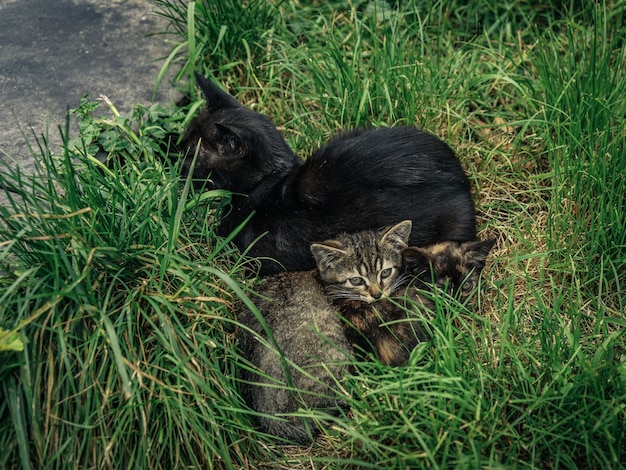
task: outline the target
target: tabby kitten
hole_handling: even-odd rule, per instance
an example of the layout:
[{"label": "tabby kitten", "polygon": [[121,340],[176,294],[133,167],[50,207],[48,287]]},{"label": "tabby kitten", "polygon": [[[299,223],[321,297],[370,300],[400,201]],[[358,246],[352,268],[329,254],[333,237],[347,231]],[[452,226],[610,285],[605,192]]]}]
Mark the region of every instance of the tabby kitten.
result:
[{"label": "tabby kitten", "polygon": [[219,221],[218,234],[226,237],[251,215],[247,223],[232,240],[241,250],[248,249],[251,256],[263,258],[260,274],[272,274],[283,270],[298,271],[313,269],[315,265],[309,248],[311,243],[333,238],[342,232],[354,232],[388,226],[399,220],[410,219],[415,222],[409,240],[411,245],[423,246],[446,240],[465,241],[475,239],[475,216],[469,181],[450,147],[433,135],[415,128],[401,127],[356,130],[339,136],[304,160],[297,157],[276,128],[268,118],[245,107],[206,78],[196,74],[196,79],[206,98],[206,108],[189,126],[181,142],[184,158],[183,177],[189,174],[200,187],[232,190],[231,210]]},{"label": "tabby kitten", "polygon": [[448,289],[450,293],[460,292],[462,297],[467,297],[474,288],[485,263],[486,257],[495,240],[460,243],[446,242],[423,248],[406,246],[411,222],[405,221],[378,234],[374,232],[363,232],[357,236],[341,236],[336,240],[312,245],[312,252],[318,264],[321,282],[328,297],[337,308],[344,321],[344,331],[349,342],[357,353],[366,355],[373,354],[383,363],[394,366],[406,363],[411,352],[418,343],[426,339],[426,334],[420,329],[418,313],[413,309],[420,307],[432,311],[434,306],[431,295],[424,294],[424,290],[434,292],[436,285]]},{"label": "tabby kitten", "polygon": [[244,356],[253,364],[255,371],[244,369],[242,396],[252,408],[263,415],[258,417],[260,427],[273,435],[302,444],[310,443],[320,429],[310,420],[293,416],[285,417],[280,415],[294,412],[302,408],[322,410],[336,415],[344,405],[336,384],[347,374],[348,368],[347,364],[352,357],[351,349],[344,335],[336,309],[329,303],[318,280],[316,271],[303,272],[281,273],[267,278],[261,286],[255,303],[267,326],[263,327],[257,317],[249,310],[243,311],[238,319],[251,330],[241,328],[240,345]]},{"label": "tabby kitten", "polygon": [[419,326],[416,315],[398,302],[391,300],[391,296],[407,296],[408,277],[403,274],[403,254],[407,247],[412,224],[410,219],[378,232],[366,231],[351,235],[343,234],[336,239],[312,245],[311,250],[317,263],[321,283],[327,296],[338,310],[343,322],[344,332],[349,343],[353,346],[355,353],[376,355],[384,364],[397,365],[404,363],[410,352],[425,337]]}]

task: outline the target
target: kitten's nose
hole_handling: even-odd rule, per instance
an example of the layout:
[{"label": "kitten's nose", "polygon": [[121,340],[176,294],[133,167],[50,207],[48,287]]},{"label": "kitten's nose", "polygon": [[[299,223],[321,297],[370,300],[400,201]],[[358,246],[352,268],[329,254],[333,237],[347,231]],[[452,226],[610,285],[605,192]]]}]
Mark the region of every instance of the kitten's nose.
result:
[{"label": "kitten's nose", "polygon": [[375,285],[370,285],[369,289],[368,290],[371,297],[377,300],[381,298],[382,296],[382,290],[379,286]]}]

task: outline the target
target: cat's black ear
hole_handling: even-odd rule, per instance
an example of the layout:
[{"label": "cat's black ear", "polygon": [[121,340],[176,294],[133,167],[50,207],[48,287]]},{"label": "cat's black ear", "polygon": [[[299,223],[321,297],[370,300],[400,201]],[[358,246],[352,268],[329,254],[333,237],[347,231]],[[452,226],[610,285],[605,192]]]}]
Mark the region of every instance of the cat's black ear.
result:
[{"label": "cat's black ear", "polygon": [[232,96],[221,89],[213,82],[196,72],[194,72],[197,83],[204,95],[207,103],[207,108],[210,110],[214,110],[224,108],[229,108],[241,106],[239,102]]},{"label": "cat's black ear", "polygon": [[248,148],[245,139],[240,136],[237,129],[218,123],[214,123],[218,131],[218,136],[217,141],[220,154],[225,157],[238,157],[242,158],[246,156]]},{"label": "cat's black ear", "polygon": [[384,243],[390,243],[392,246],[403,247],[407,246],[410,235],[411,234],[412,224],[411,220],[405,220],[395,225],[384,229],[383,234],[381,241]]},{"label": "cat's black ear", "polygon": [[487,256],[495,244],[496,242],[496,238],[492,238],[487,240],[480,240],[469,242],[461,243],[461,249],[467,254],[471,264],[481,269],[485,266]]},{"label": "cat's black ear", "polygon": [[323,243],[315,243],[310,246],[311,252],[317,264],[318,268],[322,269],[330,267],[334,264],[346,254],[346,251],[342,249],[342,245],[338,242],[334,241],[328,241]]}]

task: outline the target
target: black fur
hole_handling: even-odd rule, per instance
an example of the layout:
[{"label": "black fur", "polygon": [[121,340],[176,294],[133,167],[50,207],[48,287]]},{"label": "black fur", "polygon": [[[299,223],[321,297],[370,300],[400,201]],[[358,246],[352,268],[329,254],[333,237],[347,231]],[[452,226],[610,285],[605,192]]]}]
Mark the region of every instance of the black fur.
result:
[{"label": "black fur", "polygon": [[464,241],[475,239],[475,215],[469,182],[451,148],[432,134],[409,127],[401,127],[358,130],[337,137],[303,161],[296,156],[268,118],[246,108],[207,79],[197,75],[197,80],[207,99],[207,108],[191,124],[182,141],[183,148],[187,150],[185,168],[188,173],[196,150],[198,154],[192,177],[200,184],[229,190],[233,192],[232,211],[223,218],[218,229],[219,235],[227,236],[254,210],[255,215],[233,241],[241,249],[245,249],[257,238],[267,232],[249,251],[249,255],[276,259],[262,261],[261,274],[312,269],[315,265],[309,249],[310,243],[330,239],[339,233],[381,228],[405,219],[414,221],[409,244],[422,246],[445,240]]}]

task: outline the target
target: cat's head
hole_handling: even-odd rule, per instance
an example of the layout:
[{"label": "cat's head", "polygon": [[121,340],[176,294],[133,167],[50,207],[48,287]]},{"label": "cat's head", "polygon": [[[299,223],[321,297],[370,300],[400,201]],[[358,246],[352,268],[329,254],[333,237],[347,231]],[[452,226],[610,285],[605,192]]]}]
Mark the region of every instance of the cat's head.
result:
[{"label": "cat's head", "polygon": [[485,265],[486,259],[497,239],[493,238],[488,240],[481,240],[466,242],[443,242],[425,247],[409,247],[403,251],[403,266],[405,271],[412,276],[417,276],[420,281],[428,285],[434,284],[439,288],[458,298],[462,301],[466,300],[476,287],[481,273]]},{"label": "cat's head", "polygon": [[400,282],[402,262],[402,254],[407,245],[413,223],[408,220],[379,231],[365,231],[353,234],[342,234],[337,239],[311,244],[311,251],[316,262],[321,282],[328,296],[334,301],[352,301],[373,302],[393,294]]},{"label": "cat's head", "polygon": [[232,190],[234,192],[247,193],[268,175],[284,173],[297,164],[298,160],[273,123],[266,117],[243,106],[233,97],[219,88],[216,84],[196,73],[195,77],[206,98],[206,106],[202,113],[191,122],[182,139],[180,147],[185,156],[182,173],[184,177],[188,176],[193,167],[192,177],[196,186],[206,185],[211,188]]}]

